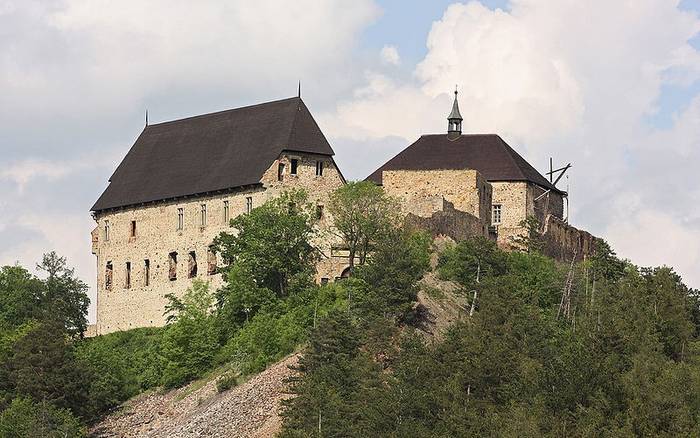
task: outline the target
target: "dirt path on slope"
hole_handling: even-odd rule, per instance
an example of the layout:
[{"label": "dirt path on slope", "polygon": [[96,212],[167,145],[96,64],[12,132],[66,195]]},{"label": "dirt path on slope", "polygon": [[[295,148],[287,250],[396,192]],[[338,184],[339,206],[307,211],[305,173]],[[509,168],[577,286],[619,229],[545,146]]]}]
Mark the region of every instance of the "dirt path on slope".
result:
[{"label": "dirt path on slope", "polygon": [[273,437],[280,429],[282,421],[280,417],[281,401],[289,396],[283,393],[285,379],[294,373],[288,367],[297,363],[299,355],[293,355],[272,366],[244,383],[221,394],[217,393],[215,378],[200,387],[195,382],[183,388],[163,393],[154,392],[140,395],[125,403],[120,410],[108,416],[92,428],[91,436],[97,438],[127,437],[172,438],[199,437]]}]

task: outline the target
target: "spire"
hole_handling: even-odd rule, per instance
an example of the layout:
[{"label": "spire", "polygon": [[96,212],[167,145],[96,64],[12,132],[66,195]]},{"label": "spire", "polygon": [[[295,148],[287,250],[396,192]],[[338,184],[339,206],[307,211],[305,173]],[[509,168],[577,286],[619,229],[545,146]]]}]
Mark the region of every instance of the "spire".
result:
[{"label": "spire", "polygon": [[456,86],[454,92],[455,96],[451,112],[450,113],[447,118],[448,120],[448,135],[458,136],[461,135],[461,124],[463,120],[459,110],[458,99],[457,97],[458,93]]}]

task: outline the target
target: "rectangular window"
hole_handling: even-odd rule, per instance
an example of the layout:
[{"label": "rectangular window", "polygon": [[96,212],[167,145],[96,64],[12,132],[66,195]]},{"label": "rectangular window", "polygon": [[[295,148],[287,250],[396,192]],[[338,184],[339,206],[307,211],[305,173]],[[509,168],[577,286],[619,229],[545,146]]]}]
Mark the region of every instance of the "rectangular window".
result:
[{"label": "rectangular window", "polygon": [[125,277],[125,287],[126,289],[130,289],[131,285],[131,262],[126,262]]},{"label": "rectangular window", "polygon": [[168,257],[169,261],[169,281],[173,281],[177,279],[177,252],[171,252]]},{"label": "rectangular window", "polygon": [[497,225],[501,223],[502,213],[502,206],[499,204],[494,204],[492,207],[492,223],[493,225]]},{"label": "rectangular window", "polygon": [[290,174],[295,175],[297,175],[298,169],[298,159],[291,159],[290,162]]},{"label": "rectangular window", "polygon": [[252,197],[246,197],[246,213],[250,213],[252,210],[253,206],[253,202]]},{"label": "rectangular window", "polygon": [[323,218],[324,212],[324,206],[322,205],[317,205],[316,208],[316,216],[317,220],[321,220]]},{"label": "rectangular window", "polygon": [[197,275],[197,264],[196,255],[195,251],[191,251],[190,253],[189,251],[188,266],[188,278],[195,278]]},{"label": "rectangular window", "polygon": [[130,237],[136,237],[136,221],[134,220],[132,220],[130,226]]},{"label": "rectangular window", "polygon": [[211,245],[208,249],[207,254],[207,271],[208,275],[212,275],[216,274],[217,270],[217,257],[213,247]]},{"label": "rectangular window", "polygon": [[184,227],[184,208],[178,208],[177,211],[177,230],[182,230]]},{"label": "rectangular window", "polygon": [[113,270],[112,262],[108,261],[106,264],[105,271],[105,289],[108,290],[112,290]]},{"label": "rectangular window", "polygon": [[277,175],[278,181],[283,181],[284,171],[284,167],[285,167],[284,163],[279,163],[278,168],[278,173]]},{"label": "rectangular window", "polygon": [[200,217],[200,226],[204,228],[207,224],[207,208],[206,204],[201,204]]},{"label": "rectangular window", "polygon": [[324,162],[322,161],[316,161],[316,176],[322,176],[323,174],[324,166]]},{"label": "rectangular window", "polygon": [[109,241],[110,239],[110,224],[109,220],[105,220],[104,227],[104,235],[105,241]]},{"label": "rectangular window", "polygon": [[150,282],[150,260],[145,258],[144,263],[144,286],[149,286]]},{"label": "rectangular window", "polygon": [[223,200],[223,208],[224,224],[229,225],[230,219],[229,201],[225,200],[224,202]]}]

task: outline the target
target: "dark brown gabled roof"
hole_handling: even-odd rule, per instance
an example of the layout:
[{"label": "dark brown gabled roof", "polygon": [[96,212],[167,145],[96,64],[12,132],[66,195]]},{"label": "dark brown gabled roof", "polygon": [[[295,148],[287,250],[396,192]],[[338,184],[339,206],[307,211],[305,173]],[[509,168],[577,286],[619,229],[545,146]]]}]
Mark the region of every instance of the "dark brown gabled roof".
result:
[{"label": "dark brown gabled roof", "polygon": [[386,170],[424,170],[447,169],[473,169],[479,171],[489,182],[506,181],[528,181],[561,194],[565,193],[555,187],[502,139],[499,135],[489,134],[462,135],[451,140],[445,133],[435,135],[424,135],[370,175],[367,179],[378,184],[382,184],[382,172]]},{"label": "dark brown gabled roof", "polygon": [[263,174],[283,150],[311,153],[332,156],[334,152],[304,103],[299,97],[287,99],[151,125],[145,128],[109,180],[110,184],[91,209],[95,211],[229,189],[259,183]]}]

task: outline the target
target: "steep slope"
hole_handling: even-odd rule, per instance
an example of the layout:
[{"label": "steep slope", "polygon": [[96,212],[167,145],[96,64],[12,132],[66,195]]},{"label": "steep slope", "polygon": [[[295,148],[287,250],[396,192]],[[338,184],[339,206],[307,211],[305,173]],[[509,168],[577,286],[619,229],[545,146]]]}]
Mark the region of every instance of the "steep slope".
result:
[{"label": "steep slope", "polygon": [[124,437],[177,438],[206,436],[211,437],[272,437],[278,432],[281,425],[280,410],[281,400],[287,397],[284,391],[284,380],[294,372],[288,367],[297,364],[298,355],[293,355],[281,361],[242,384],[221,394],[217,393],[215,379],[205,382],[194,382],[183,388],[163,393],[152,392],[140,395],[129,401],[118,411],[105,418],[91,429],[91,436],[104,438],[111,437]]}]

